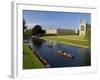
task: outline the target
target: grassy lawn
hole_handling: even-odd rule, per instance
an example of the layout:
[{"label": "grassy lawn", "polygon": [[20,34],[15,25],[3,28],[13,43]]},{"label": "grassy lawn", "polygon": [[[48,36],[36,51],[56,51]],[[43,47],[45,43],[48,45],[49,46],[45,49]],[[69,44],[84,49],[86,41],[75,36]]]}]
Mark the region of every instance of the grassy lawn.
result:
[{"label": "grassy lawn", "polygon": [[90,47],[90,41],[86,39],[83,37],[76,35],[69,35],[71,36],[67,35],[64,35],[60,36],[44,36],[40,38],[51,41],[58,41],[65,44],[75,45],[78,46],[88,48]]},{"label": "grassy lawn", "polygon": [[40,68],[44,68],[44,64],[43,66],[42,62],[40,62],[40,61],[35,55],[34,53],[33,55],[33,53],[29,47],[28,47],[27,43],[24,43],[23,46],[23,69],[27,69]]}]

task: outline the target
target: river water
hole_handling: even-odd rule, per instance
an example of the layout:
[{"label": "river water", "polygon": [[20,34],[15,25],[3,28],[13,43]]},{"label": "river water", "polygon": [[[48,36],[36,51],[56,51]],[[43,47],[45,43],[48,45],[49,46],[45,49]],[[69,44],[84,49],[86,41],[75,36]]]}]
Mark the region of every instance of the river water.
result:
[{"label": "river water", "polygon": [[[69,45],[59,43],[59,45],[56,45],[56,44],[52,47],[48,47],[47,45],[48,43],[49,42],[38,38],[34,38],[30,40],[31,43],[30,44],[33,50],[34,49],[36,52],[37,50],[38,55],[42,57],[44,59],[50,64],[52,68],[61,67],[73,67],[86,66],[90,66],[91,64],[91,52],[90,48],[85,48]],[[60,50],[67,52],[65,53],[69,53],[73,55],[75,57],[73,58],[67,58],[64,56],[59,55],[58,56],[57,51]]]}]

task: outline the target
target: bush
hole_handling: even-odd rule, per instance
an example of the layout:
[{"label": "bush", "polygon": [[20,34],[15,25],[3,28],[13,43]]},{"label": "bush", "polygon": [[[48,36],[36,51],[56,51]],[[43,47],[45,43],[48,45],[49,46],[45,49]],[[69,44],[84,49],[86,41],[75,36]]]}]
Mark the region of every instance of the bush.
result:
[{"label": "bush", "polygon": [[23,37],[28,37],[32,35],[32,34],[31,30],[26,30],[25,32],[24,30]]}]

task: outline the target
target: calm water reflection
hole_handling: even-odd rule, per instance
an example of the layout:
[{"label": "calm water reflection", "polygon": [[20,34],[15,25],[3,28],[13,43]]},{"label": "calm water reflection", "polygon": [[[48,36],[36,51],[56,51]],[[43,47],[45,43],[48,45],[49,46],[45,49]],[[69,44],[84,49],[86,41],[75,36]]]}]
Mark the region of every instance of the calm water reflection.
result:
[{"label": "calm water reflection", "polygon": [[[55,46],[51,48],[47,46],[47,44],[48,42],[44,40],[36,38],[34,38],[31,40],[31,45],[33,50],[34,48],[42,58],[43,57],[51,66],[51,67],[55,68],[53,67],[67,67],[82,66],[90,66],[91,64],[91,60],[90,49],[88,48],[82,48],[74,46],[62,44],[57,45],[53,45]],[[67,52],[72,54],[74,57],[74,59],[63,57],[65,56],[61,56],[56,53],[58,50],[63,50]]]}]

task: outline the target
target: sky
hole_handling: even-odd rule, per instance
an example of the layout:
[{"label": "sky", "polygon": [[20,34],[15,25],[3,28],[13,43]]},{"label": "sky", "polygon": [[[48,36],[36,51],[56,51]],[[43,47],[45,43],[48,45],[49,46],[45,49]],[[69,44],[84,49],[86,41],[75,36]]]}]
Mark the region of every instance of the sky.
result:
[{"label": "sky", "polygon": [[41,11],[27,10],[23,10],[23,18],[26,22],[27,28],[30,29],[34,27],[36,25],[41,25],[43,29],[59,28],[68,29],[78,29],[79,27],[80,22],[84,21],[90,24],[91,24],[91,14],[89,13],[82,13],[68,12],[60,12],[46,11]]}]

